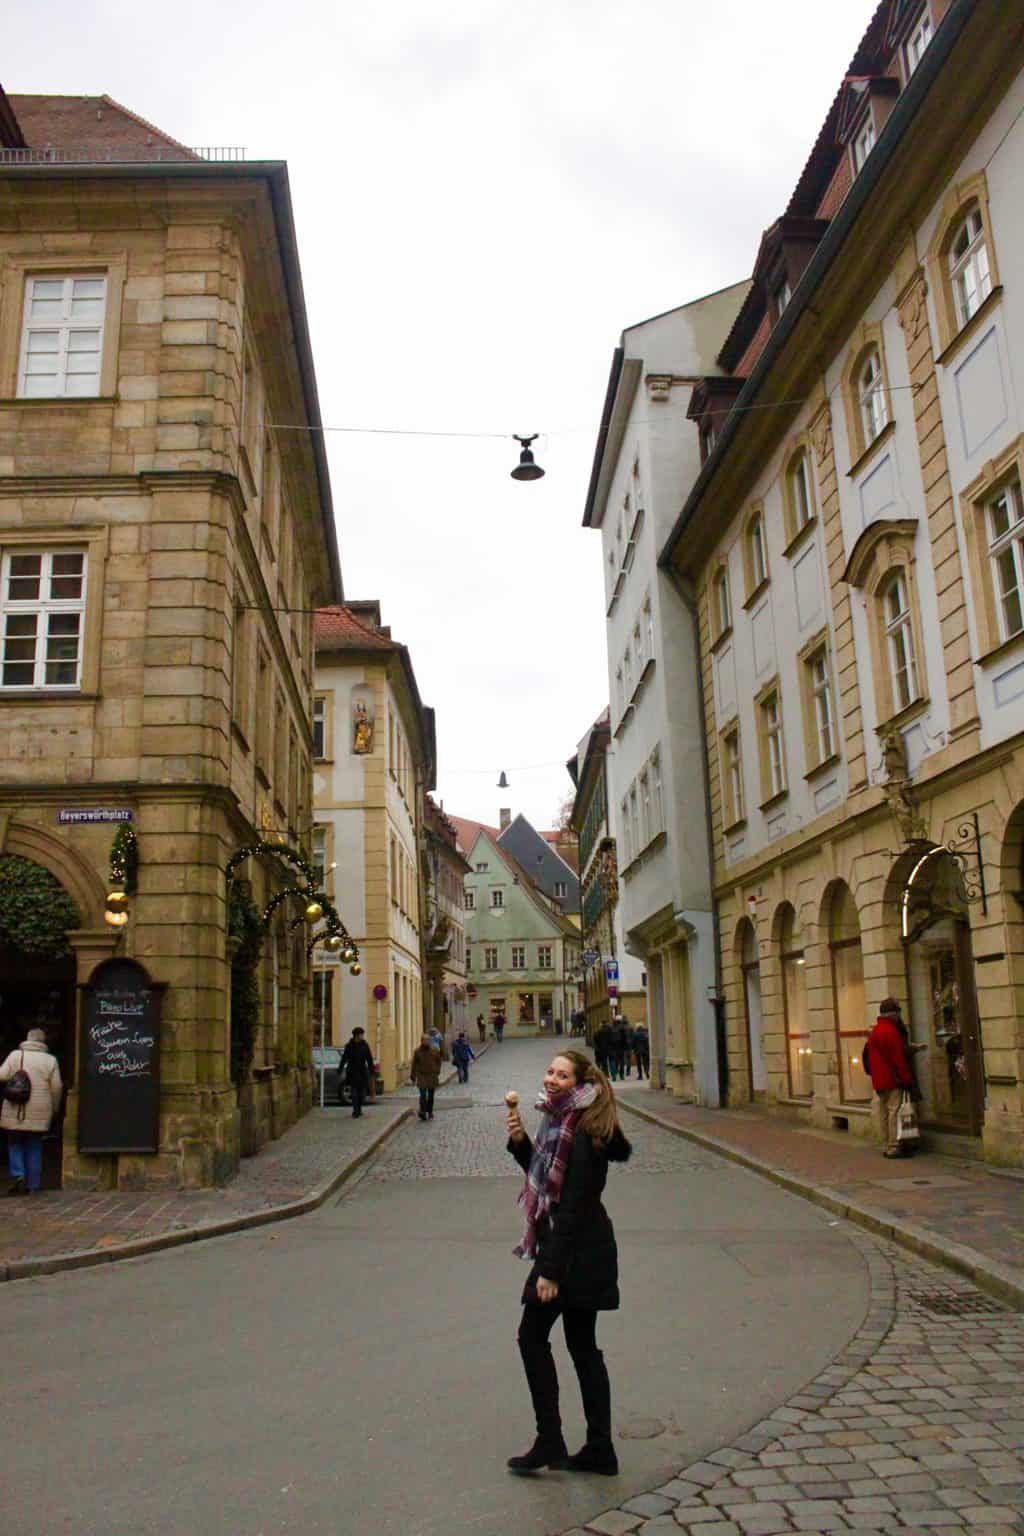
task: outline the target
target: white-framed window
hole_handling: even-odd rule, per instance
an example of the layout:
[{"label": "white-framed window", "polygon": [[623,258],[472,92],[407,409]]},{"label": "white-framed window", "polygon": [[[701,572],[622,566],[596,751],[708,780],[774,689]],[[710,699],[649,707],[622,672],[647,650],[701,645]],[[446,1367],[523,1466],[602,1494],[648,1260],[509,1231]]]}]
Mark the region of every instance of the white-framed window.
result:
[{"label": "white-framed window", "polygon": [[17,394],[24,398],[83,398],[99,396],[107,277],[101,274],[31,276],[27,279]]},{"label": "white-framed window", "polygon": [[325,886],[326,870],[327,826],[323,825],[314,825],[312,830],[311,847],[311,862],[314,872],[315,881],[317,890],[323,890]]},{"label": "white-framed window", "polygon": [[502,887],[493,887],[490,892],[490,904],[492,909],[502,909],[504,906],[504,891]]},{"label": "white-framed window", "polygon": [[475,891],[469,887],[464,890],[464,909],[467,911],[475,911]]},{"label": "white-framed window", "polygon": [[497,946],[485,946],[484,951],[484,962],[483,969],[487,971],[493,971],[498,969],[498,950]]},{"label": "white-framed window", "polygon": [[716,634],[724,634],[731,626],[731,604],[727,569],[723,566],[718,571],[714,580],[714,613],[716,629]]},{"label": "white-framed window", "polygon": [[1024,502],[1020,480],[1015,478],[1000,489],[988,502],[986,508],[990,559],[997,606],[1001,639],[1006,640],[1024,631]]},{"label": "white-framed window", "polygon": [[645,640],[639,617],[633,627],[633,650],[636,658],[638,679],[642,676],[646,664],[647,656],[645,650]]},{"label": "white-framed window", "polygon": [[616,695],[618,710],[619,719],[624,712],[626,699],[623,672],[621,664],[616,670]]},{"label": "white-framed window", "polygon": [[326,752],[326,698],[322,695],[316,695],[313,700],[312,718],[313,756],[314,760],[323,760]]},{"label": "white-framed window", "polygon": [[639,853],[643,846],[640,833],[638,786],[634,783],[629,789],[629,811],[631,844],[635,852]]},{"label": "white-framed window", "polygon": [[932,39],[932,27],[931,16],[926,8],[913,28],[904,47],[905,66],[907,80],[914,73]]},{"label": "white-framed window", "polygon": [[967,213],[953,237],[949,250],[950,280],[958,326],[962,327],[980,307],[991,291],[991,272],[984,226],[980,210],[976,203]]},{"label": "white-framed window", "polygon": [[640,847],[646,847],[654,834],[651,825],[651,798],[649,766],[641,770],[638,779],[639,823]]},{"label": "white-framed window", "polygon": [[511,948],[511,970],[526,970],[526,949],[524,945],[513,945]]},{"label": "white-framed window", "polygon": [[853,143],[853,156],[855,172],[860,173],[876,141],[874,121],[869,113],[863,124],[854,136]]},{"label": "white-framed window", "polygon": [[3,630],[0,657],[0,689],[30,688],[43,689],[73,689],[81,686],[86,587],[86,555],[83,550],[55,549],[9,552],[4,554],[0,606]]},{"label": "white-framed window", "polygon": [[796,532],[798,532],[812,520],[814,513],[814,505],[811,492],[808,458],[806,451],[801,451],[792,462],[789,473],[791,493],[792,509]]},{"label": "white-framed window", "polygon": [[541,944],[538,947],[538,969],[550,969],[553,965],[553,950],[551,945]]},{"label": "white-framed window", "polygon": [[766,787],[769,798],[781,794],[786,788],[781,708],[778,691],[773,691],[763,701],[761,706],[766,768]]},{"label": "white-framed window", "polygon": [[723,752],[725,811],[726,826],[731,825],[743,819],[745,813],[744,806],[743,781],[739,729],[735,727],[723,736]]},{"label": "white-framed window", "polygon": [[629,817],[628,796],[622,799],[620,806],[620,816],[625,864],[627,865],[631,862],[634,855],[634,850],[632,842]]},{"label": "white-framed window", "polygon": [[647,660],[653,659],[655,653],[654,640],[654,628],[652,604],[650,593],[647,593],[643,601],[641,618],[645,639],[645,652]]},{"label": "white-framed window", "polygon": [[663,791],[660,758],[660,749],[655,749],[649,760],[651,797],[651,837],[658,836],[665,828]]},{"label": "white-framed window", "polygon": [[818,763],[823,763],[832,757],[835,751],[835,732],[832,693],[827,650],[822,648],[808,660],[809,681],[813,706],[818,758]]},{"label": "white-framed window", "polygon": [[767,562],[765,544],[765,534],[763,516],[757,512],[751,519],[748,529],[748,545],[750,553],[752,589],[759,587],[767,579]]},{"label": "white-framed window", "polygon": [[870,446],[887,424],[888,412],[881,361],[877,348],[871,347],[865,356],[861,364],[857,380],[858,401],[866,446]]},{"label": "white-framed window", "polygon": [[553,894],[556,899],[565,899],[568,893],[567,888],[567,883],[563,881],[555,881],[553,888]]},{"label": "white-framed window", "polygon": [[478,862],[476,865],[476,873],[485,873],[489,871],[489,866],[487,862]]},{"label": "white-framed window", "polygon": [[906,708],[918,697],[917,667],[914,646],[913,632],[906,577],[902,572],[897,572],[885,588],[883,598],[883,610],[888,649],[894,706],[897,713]]},{"label": "white-framed window", "polygon": [[627,701],[632,697],[633,689],[633,662],[631,645],[627,644],[624,654],[622,667],[625,691],[625,697]]}]

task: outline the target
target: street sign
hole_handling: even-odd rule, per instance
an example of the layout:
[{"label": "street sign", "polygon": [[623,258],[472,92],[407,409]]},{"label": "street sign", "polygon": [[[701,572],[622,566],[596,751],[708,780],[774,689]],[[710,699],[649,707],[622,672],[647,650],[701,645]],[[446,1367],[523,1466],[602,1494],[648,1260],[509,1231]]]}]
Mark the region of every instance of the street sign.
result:
[{"label": "street sign", "polygon": [[382,984],[377,984],[373,989],[373,997],[378,1003],[386,1000],[388,993],[387,987]]},{"label": "street sign", "polygon": [[605,961],[605,973],[606,981],[610,983],[617,983],[619,979],[619,969],[617,960],[611,959]]},{"label": "street sign", "polygon": [[608,984],[607,992],[609,999],[617,999],[619,994],[617,985],[613,984]]},{"label": "street sign", "polygon": [[585,949],[582,955],[582,962],[585,967],[590,968],[594,966],[598,961],[600,957],[598,952],[593,949]]}]

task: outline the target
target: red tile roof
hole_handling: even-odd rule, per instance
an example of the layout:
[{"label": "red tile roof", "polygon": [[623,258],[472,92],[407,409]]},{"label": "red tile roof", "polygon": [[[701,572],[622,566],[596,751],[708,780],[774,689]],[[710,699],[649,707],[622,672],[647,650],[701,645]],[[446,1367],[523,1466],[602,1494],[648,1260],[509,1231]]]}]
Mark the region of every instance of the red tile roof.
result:
[{"label": "red tile roof", "polygon": [[479,822],[453,815],[447,812],[446,816],[455,828],[460,851],[468,858],[481,831],[496,842],[499,835],[498,829]]},{"label": "red tile roof", "polygon": [[97,159],[154,158],[154,150],[159,148],[161,160],[193,161],[201,158],[163,131],[107,96],[23,95],[11,94],[8,99],[26,143],[30,148],[49,148],[90,152],[89,157]]},{"label": "red tile roof", "polygon": [[352,606],[346,604],[318,609],[314,616],[314,640],[316,650],[333,651],[349,649],[390,651],[396,649],[396,643],[390,637],[379,632],[353,612]]}]

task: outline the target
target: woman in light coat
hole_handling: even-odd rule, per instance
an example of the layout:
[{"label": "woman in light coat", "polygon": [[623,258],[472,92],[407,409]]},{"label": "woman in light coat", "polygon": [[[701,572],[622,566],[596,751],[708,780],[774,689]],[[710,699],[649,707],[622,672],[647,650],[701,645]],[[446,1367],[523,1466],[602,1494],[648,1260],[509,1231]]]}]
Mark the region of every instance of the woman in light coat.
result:
[{"label": "woman in light coat", "polygon": [[47,1048],[45,1034],[42,1029],[32,1027],[23,1043],[9,1054],[0,1068],[0,1084],[6,1084],[22,1069],[31,1080],[31,1092],[27,1101],[19,1104],[4,1098],[0,1114],[0,1128],[7,1132],[9,1170],[12,1180],[8,1190],[11,1195],[36,1193],[40,1190],[42,1167],[42,1141],[60,1107],[63,1088],[58,1062]]}]

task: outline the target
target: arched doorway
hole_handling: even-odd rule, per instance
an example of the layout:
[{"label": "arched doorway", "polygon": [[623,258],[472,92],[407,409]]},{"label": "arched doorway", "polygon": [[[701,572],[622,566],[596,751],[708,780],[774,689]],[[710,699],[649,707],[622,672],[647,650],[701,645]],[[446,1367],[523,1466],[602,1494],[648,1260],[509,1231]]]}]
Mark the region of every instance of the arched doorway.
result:
[{"label": "arched doorway", "polygon": [[764,1093],[768,1081],[763,1052],[763,1020],[758,943],[752,923],[744,918],[738,934],[739,959],[742,978],[746,1033],[747,1059],[751,1098]]},{"label": "arched doorway", "polygon": [[809,1019],[803,934],[797,913],[791,904],[785,903],[778,918],[778,941],[787,1050],[787,1061],[790,1095],[794,1098],[811,1098],[813,1094],[813,1053]]},{"label": "arched doorway", "polygon": [[[43,1028],[49,1048],[57,1058],[65,1088],[75,1081],[76,960],[66,936],[80,922],[77,908],[55,876],[45,867],[17,854],[0,855],[0,1061],[19,1046],[31,1028]],[[65,1100],[43,1143],[43,1188],[60,1188]],[[1,1155],[6,1160],[6,1137]]]},{"label": "arched doorway", "polygon": [[911,1038],[928,1047],[915,1058],[915,1068],[922,1095],[921,1118],[928,1123],[977,1136],[981,1134],[984,1111],[984,1065],[975,984],[969,920],[969,904],[960,861],[945,848],[923,845],[903,861],[898,898],[899,929],[905,952]]},{"label": "arched doorway", "polygon": [[868,1034],[860,924],[856,904],[848,886],[840,881],[831,890],[828,911],[828,927],[835,1028],[836,1033],[840,1099],[843,1104],[869,1103],[872,1096],[871,1082],[863,1068],[862,1053]]}]

